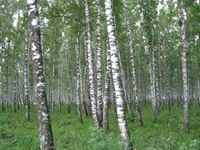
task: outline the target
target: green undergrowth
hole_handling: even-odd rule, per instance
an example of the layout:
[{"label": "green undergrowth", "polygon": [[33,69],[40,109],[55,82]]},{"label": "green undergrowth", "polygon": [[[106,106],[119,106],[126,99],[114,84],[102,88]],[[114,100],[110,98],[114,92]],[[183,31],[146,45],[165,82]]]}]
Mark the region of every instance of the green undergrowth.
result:
[{"label": "green undergrowth", "polygon": [[[183,110],[175,105],[170,112],[166,109],[161,110],[156,119],[152,119],[151,105],[142,108],[142,113],[144,124],[143,128],[138,126],[136,118],[133,118],[127,113],[128,126],[130,130],[130,135],[134,146],[134,150],[196,150],[200,149],[200,110],[192,107],[189,112],[190,116],[190,133],[185,132],[184,127]],[[75,106],[73,106],[70,115],[67,111],[67,106],[63,105],[61,113],[57,107],[53,113],[51,111],[51,118],[55,144],[57,150],[122,150],[121,141],[116,116],[112,108],[109,112],[109,124],[110,130],[108,134],[102,132],[102,129],[94,129],[92,117],[87,117],[83,114],[83,124],[79,123]],[[31,120],[29,121],[25,120],[24,108],[22,108],[15,113],[8,109],[4,112],[0,111],[0,150],[39,150],[38,123],[36,109],[34,106],[31,110]]]}]

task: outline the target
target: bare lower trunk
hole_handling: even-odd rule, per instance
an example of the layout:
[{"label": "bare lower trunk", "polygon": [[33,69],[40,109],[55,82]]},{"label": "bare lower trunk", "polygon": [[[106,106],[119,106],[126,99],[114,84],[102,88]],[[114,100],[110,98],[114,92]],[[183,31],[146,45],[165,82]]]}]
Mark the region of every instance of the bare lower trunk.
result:
[{"label": "bare lower trunk", "polygon": [[97,115],[100,127],[101,125],[102,127],[102,77],[101,60],[101,47],[102,49],[101,42],[101,6],[100,4],[101,0],[97,0]]},{"label": "bare lower trunk", "polygon": [[106,70],[105,83],[105,90],[103,100],[103,128],[104,132],[108,132],[109,131],[108,116],[108,104],[110,91],[110,87],[111,73],[111,61],[110,48],[107,40],[107,66]]},{"label": "bare lower trunk", "polygon": [[43,150],[55,150],[53,137],[49,112],[47,102],[45,85],[45,81],[43,71],[43,61],[41,49],[40,37],[41,37],[40,33],[40,29],[38,21],[39,14],[37,8],[37,0],[27,0],[27,6],[28,14],[30,21],[30,28],[31,26],[30,35],[30,39],[32,54],[33,68],[35,91],[37,102],[38,119],[39,123],[39,129],[40,145],[40,149]]},{"label": "bare lower trunk", "polygon": [[[29,55],[28,40],[28,31],[26,30],[28,30],[26,27],[25,32],[25,41],[24,56],[24,98],[26,113],[26,117],[29,121],[30,119],[30,106],[29,91]],[[26,26],[27,28],[27,25]]]},{"label": "bare lower trunk", "polygon": [[91,102],[92,115],[93,117],[95,127],[99,127],[99,121],[98,123],[97,113],[96,100],[95,96],[94,79],[94,75],[93,66],[92,62],[93,62],[92,56],[91,41],[90,28],[90,24],[89,11],[88,0],[86,0],[84,1],[85,5],[85,9],[86,21],[87,37],[86,43],[87,47],[88,63],[89,82],[90,88],[89,86],[89,91]]},{"label": "bare lower trunk", "polygon": [[186,54],[186,44],[185,29],[186,31],[185,26],[184,11],[183,0],[180,0],[180,21],[182,22],[181,29],[181,37],[182,53],[182,73],[183,85],[183,89],[184,105],[184,118],[185,128],[188,132],[189,130],[189,118],[188,109],[189,105],[188,96],[188,84],[187,79],[188,81],[187,75],[187,71]]},{"label": "bare lower trunk", "polygon": [[125,109],[124,103],[125,103],[122,95],[123,93],[123,88],[121,83],[120,68],[118,53],[117,45],[116,44],[115,29],[113,21],[112,5],[112,1],[110,0],[105,0],[106,19],[107,25],[107,30],[109,42],[109,44],[111,52],[111,62],[112,74],[115,92],[116,94],[116,101],[117,111],[118,123],[123,144],[125,149],[130,150],[132,149],[132,144],[130,140],[130,137],[128,128],[125,115]]},{"label": "bare lower trunk", "polygon": [[81,99],[80,92],[81,94],[80,83],[80,64],[81,66],[80,61],[80,57],[79,42],[79,37],[77,37],[76,53],[77,67],[77,76],[76,81],[77,79],[77,83],[76,87],[77,85],[76,92],[76,101],[78,114],[79,122],[82,123],[83,123],[81,111]]},{"label": "bare lower trunk", "polygon": [[133,90],[135,103],[135,107],[138,120],[138,122],[139,126],[143,126],[143,123],[140,109],[139,104],[137,89],[136,76],[135,69],[134,54],[133,43],[133,39],[131,27],[128,13],[128,8],[127,4],[128,5],[126,0],[125,1],[125,11],[126,21],[128,29],[129,44],[130,54],[131,63],[132,71],[132,76]]}]

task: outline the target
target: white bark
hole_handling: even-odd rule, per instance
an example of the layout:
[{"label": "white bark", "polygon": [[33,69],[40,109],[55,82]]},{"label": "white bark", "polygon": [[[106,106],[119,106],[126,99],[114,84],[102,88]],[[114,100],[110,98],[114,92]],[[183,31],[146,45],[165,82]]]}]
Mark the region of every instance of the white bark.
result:
[{"label": "white bark", "polygon": [[94,125],[97,127],[99,127],[99,124],[97,116],[96,100],[95,96],[94,79],[94,75],[93,66],[92,62],[93,62],[92,56],[91,41],[90,28],[90,24],[89,11],[88,0],[85,0],[85,11],[86,19],[87,39],[86,43],[87,47],[88,63],[89,82],[90,86],[89,89],[91,102],[92,114],[94,121]]},{"label": "white bark", "polygon": [[30,28],[31,26],[30,35],[30,39],[32,55],[33,67],[34,81],[35,87],[35,91],[37,102],[38,119],[39,123],[39,129],[40,145],[40,149],[43,150],[55,150],[53,139],[53,136],[51,126],[50,117],[48,108],[47,103],[46,93],[45,86],[45,81],[43,71],[43,63],[41,47],[41,43],[40,39],[41,37],[40,32],[40,28],[38,22],[38,17],[39,15],[37,7],[37,0],[27,0],[27,4],[28,16],[30,20]]},{"label": "white bark", "polygon": [[100,126],[102,125],[102,77],[101,60],[102,60],[101,57],[101,47],[102,49],[101,42],[101,4],[100,6],[101,0],[97,0],[96,2],[97,8],[97,115]]},{"label": "white bark", "polygon": [[186,31],[185,26],[184,11],[183,0],[180,0],[180,21],[182,22],[181,29],[181,38],[182,54],[182,73],[183,85],[183,89],[184,105],[184,118],[185,128],[188,132],[189,130],[189,122],[188,105],[188,92],[187,71],[186,49],[186,44],[185,29]]},{"label": "white bark", "polygon": [[28,42],[29,44],[28,39],[28,35],[27,20],[26,21],[25,37],[24,57],[24,98],[26,113],[26,117],[29,121],[30,119],[30,106],[29,91],[29,53]]},{"label": "white bark", "polygon": [[112,5],[112,1],[110,0],[105,0],[106,19],[107,25],[107,31],[108,35],[109,43],[111,54],[111,59],[112,73],[114,85],[114,87],[116,94],[116,101],[117,109],[118,123],[122,140],[122,142],[126,150],[132,149],[132,145],[130,141],[130,137],[129,132],[127,125],[125,114],[124,104],[124,100],[122,94],[123,94],[121,82],[120,69],[117,45],[116,44],[115,29],[113,21]]},{"label": "white bark", "polygon": [[80,37],[77,37],[76,54],[77,69],[77,73],[76,82],[77,82],[76,87],[76,101],[78,114],[79,122],[81,123],[83,122],[82,118],[81,109],[81,99],[80,92],[81,94],[80,83],[80,66],[81,68],[80,59],[80,55],[79,44],[79,40],[78,38]]},{"label": "white bark", "polygon": [[108,132],[109,128],[108,119],[108,104],[110,91],[110,87],[111,73],[111,60],[110,49],[108,41],[107,42],[107,65],[105,79],[105,90],[103,100],[103,128],[104,132]]},{"label": "white bark", "polygon": [[132,73],[132,78],[134,97],[135,103],[135,107],[138,119],[138,122],[139,126],[143,126],[143,123],[141,113],[139,106],[139,102],[137,90],[136,76],[135,69],[134,55],[133,42],[133,37],[130,23],[128,11],[127,0],[125,0],[124,4],[125,6],[125,15],[128,31],[129,41],[130,57],[131,61]]}]

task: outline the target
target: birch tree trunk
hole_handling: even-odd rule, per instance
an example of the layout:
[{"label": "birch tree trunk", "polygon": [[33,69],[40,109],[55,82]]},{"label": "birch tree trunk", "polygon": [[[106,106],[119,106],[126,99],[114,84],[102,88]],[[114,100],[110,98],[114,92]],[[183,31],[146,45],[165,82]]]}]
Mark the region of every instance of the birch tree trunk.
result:
[{"label": "birch tree trunk", "polygon": [[113,19],[112,5],[112,1],[110,0],[105,0],[105,8],[106,14],[107,30],[108,36],[110,49],[111,53],[111,63],[112,73],[115,91],[116,93],[116,101],[117,109],[118,123],[122,140],[123,146],[124,144],[125,149],[130,150],[132,149],[132,144],[130,140],[129,130],[128,129],[125,114],[125,109],[123,95],[122,97],[123,91],[121,81],[119,62],[118,51],[116,43],[115,30]]},{"label": "birch tree trunk", "polygon": [[62,76],[61,60],[60,56],[61,57],[60,55],[63,53],[61,53],[61,49],[60,48],[58,56],[59,58],[58,62],[59,60],[58,69],[58,97],[59,107],[59,111],[61,111],[61,104],[62,106],[61,97],[61,90]]},{"label": "birch tree trunk", "polygon": [[41,38],[39,22],[38,23],[39,17],[39,15],[37,7],[37,0],[26,0],[28,15],[30,23],[30,41],[32,53],[33,69],[34,81],[35,87],[35,91],[37,102],[38,119],[39,123],[39,128],[40,148],[42,150],[55,150],[53,137],[49,112],[47,101],[45,86],[45,81],[43,71],[43,62],[41,46],[41,42],[40,38]]},{"label": "birch tree trunk", "polygon": [[29,55],[28,40],[28,30],[27,21],[26,19],[25,38],[24,54],[24,99],[26,112],[25,116],[26,114],[26,119],[30,120],[30,107],[29,92],[29,77],[28,79],[29,75]]},{"label": "birch tree trunk", "polygon": [[14,94],[13,92],[13,98],[14,112],[16,112],[17,108],[17,74],[18,76],[17,67],[17,50],[18,38],[19,38],[17,35],[16,40],[16,42],[14,48],[14,81],[13,90]]},{"label": "birch tree trunk", "polygon": [[70,77],[69,72],[69,68],[70,64],[69,57],[69,51],[67,48],[66,57],[66,73],[67,79],[66,80],[67,84],[66,82],[67,86],[67,96],[66,94],[67,98],[67,108],[69,114],[71,111],[70,102],[71,104],[70,99],[70,82],[69,75]]},{"label": "birch tree trunk", "polygon": [[97,67],[96,65],[97,69],[97,115],[100,127],[101,125],[102,127],[102,77],[101,60],[102,60],[101,55],[101,47],[102,49],[101,42],[101,7],[100,3],[101,5],[101,0],[97,0],[96,2],[97,8]]},{"label": "birch tree trunk", "polygon": [[170,96],[169,83],[169,72],[168,74],[169,70],[169,66],[168,61],[167,59],[166,66],[166,83],[167,81],[166,86],[166,88],[167,92],[166,90],[167,94],[167,106],[169,111],[171,111],[171,105],[170,100]]},{"label": "birch tree trunk", "polygon": [[187,71],[186,49],[186,44],[185,29],[186,31],[185,26],[184,11],[183,0],[178,1],[180,2],[180,20],[182,24],[181,25],[181,38],[182,54],[182,72],[183,86],[183,90],[184,106],[184,120],[185,128],[189,133],[189,122],[188,105],[188,92]]},{"label": "birch tree trunk", "polygon": [[77,83],[76,88],[76,101],[78,114],[79,122],[82,123],[83,123],[81,111],[81,99],[80,92],[81,94],[80,87],[80,64],[81,66],[80,61],[80,57],[79,42],[79,37],[77,37],[76,53],[77,69],[77,75],[76,79]]},{"label": "birch tree trunk", "polygon": [[[80,99],[81,98],[82,109],[86,116],[88,116],[87,106],[85,98],[87,96],[83,95],[85,94],[85,89],[83,85],[85,85],[84,82],[83,77],[82,79],[82,74],[83,70],[82,72],[81,59],[82,54],[83,56],[84,50],[83,52],[81,51],[85,49],[81,49],[81,46],[79,46],[80,48],[80,55],[79,53],[80,57],[79,55],[80,61],[79,63],[80,67],[79,65],[80,77],[80,97],[81,95]],[[80,42],[79,43],[80,45]]]},{"label": "birch tree trunk", "polygon": [[2,87],[3,83],[3,67],[2,63],[3,53],[2,55],[3,51],[3,47],[1,43],[0,46],[0,92],[1,106],[2,111],[5,111],[5,103],[3,95],[3,85]]},{"label": "birch tree trunk", "polygon": [[90,116],[92,115],[91,104],[91,100],[89,92],[90,94],[90,92],[89,77],[88,79],[89,74],[88,76],[89,72],[88,74],[89,70],[88,59],[88,52],[87,48],[88,50],[87,41],[88,37],[87,36],[87,27],[86,25],[85,31],[84,42],[85,56],[86,66],[84,74],[85,74],[84,77],[85,75],[84,80],[84,89],[85,89],[84,93],[85,97],[84,99],[88,99],[88,115]]},{"label": "birch tree trunk", "polygon": [[109,131],[108,116],[108,104],[110,91],[110,87],[111,73],[111,57],[110,52],[109,41],[107,41],[107,65],[105,79],[105,88],[103,100],[103,128],[104,132],[108,132]]},{"label": "birch tree trunk", "polygon": [[[43,71],[45,76],[45,50],[44,47],[45,49],[44,44],[44,39],[45,25],[44,18],[45,20],[44,16],[43,15],[44,13],[44,9],[45,11],[44,6],[45,5],[43,5],[40,7],[41,13],[42,14],[40,15],[44,17],[41,17],[40,16],[40,20],[41,24],[40,22],[41,37],[41,45],[43,60]],[[45,1],[45,0],[41,0],[43,4],[44,3]]]},{"label": "birch tree trunk", "polygon": [[132,76],[133,88],[135,103],[135,107],[138,120],[138,122],[139,126],[143,126],[143,123],[140,109],[139,104],[137,89],[136,77],[135,68],[134,56],[133,43],[133,38],[130,22],[128,12],[128,7],[127,0],[124,1],[125,10],[125,14],[126,22],[128,30],[129,43],[130,55],[131,62],[132,72]]},{"label": "birch tree trunk", "polygon": [[157,107],[156,104],[155,87],[155,67],[154,63],[155,65],[154,61],[155,63],[154,55],[154,51],[151,52],[153,53],[149,52],[149,68],[150,78],[150,82],[151,86],[150,84],[151,93],[152,109],[152,114],[154,120],[156,117],[157,110],[156,107]]},{"label": "birch tree trunk", "polygon": [[10,71],[9,67],[10,61],[9,57],[10,59],[10,42],[8,39],[8,50],[6,50],[6,95],[5,99],[6,103],[6,107],[9,108],[10,100],[9,91],[10,89],[9,87],[10,83],[9,85],[10,81],[9,78],[10,74],[9,69]]},{"label": "birch tree trunk", "polygon": [[95,94],[94,81],[94,75],[93,66],[92,61],[93,63],[92,56],[91,41],[90,28],[90,24],[89,11],[88,0],[86,0],[84,1],[85,7],[86,22],[86,26],[87,32],[86,31],[87,37],[86,44],[87,48],[88,62],[88,67],[89,71],[88,69],[89,77],[89,82],[90,88],[89,86],[89,91],[91,102],[92,114],[94,122],[94,125],[97,127],[99,127],[99,124],[97,116],[97,110]]}]

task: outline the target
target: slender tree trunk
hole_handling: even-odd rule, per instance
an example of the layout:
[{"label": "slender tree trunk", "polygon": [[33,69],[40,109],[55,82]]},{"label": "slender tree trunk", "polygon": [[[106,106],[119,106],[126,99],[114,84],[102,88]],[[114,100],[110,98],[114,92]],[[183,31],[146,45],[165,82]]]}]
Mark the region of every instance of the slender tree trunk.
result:
[{"label": "slender tree trunk", "polygon": [[78,114],[79,122],[82,123],[83,123],[81,111],[81,98],[80,93],[81,93],[80,89],[81,91],[80,86],[80,66],[81,68],[80,59],[80,54],[79,41],[79,37],[77,36],[76,50],[76,54],[77,68],[77,76],[76,81],[77,79],[76,92],[76,101]]},{"label": "slender tree trunk", "polygon": [[62,106],[61,97],[61,90],[62,76],[61,62],[61,57],[60,59],[61,55],[60,57],[61,53],[61,48],[59,51],[59,55],[58,53],[59,57],[58,71],[58,97],[59,107],[59,111],[61,111],[61,104]]},{"label": "slender tree trunk", "polygon": [[107,64],[106,72],[105,81],[105,90],[103,100],[103,128],[104,132],[108,132],[109,131],[108,116],[108,104],[110,91],[110,87],[111,73],[111,60],[110,49],[108,41],[107,42],[107,62],[106,60]]},{"label": "slender tree trunk", "polygon": [[89,67],[88,62],[88,52],[87,48],[88,50],[87,41],[88,38],[87,33],[87,27],[86,25],[85,31],[84,42],[85,56],[86,66],[84,74],[85,74],[84,77],[85,75],[84,79],[85,83],[84,81],[84,87],[85,91],[84,89],[85,95],[84,93],[85,97],[86,98],[83,98],[88,100],[88,115],[91,116],[92,114],[91,105],[90,90],[89,80],[89,76],[88,74],[89,70],[88,65]]},{"label": "slender tree trunk", "polygon": [[9,102],[10,104],[9,95],[9,75],[10,77],[9,70],[9,66],[10,60],[9,62],[10,54],[9,56],[10,50],[10,43],[8,40],[8,50],[6,52],[6,94],[5,92],[6,96],[5,98],[7,110],[9,107]]},{"label": "slender tree trunk", "polygon": [[183,0],[178,1],[180,2],[180,20],[182,24],[181,27],[181,38],[182,54],[182,72],[183,84],[183,88],[184,104],[184,120],[185,128],[189,133],[189,118],[188,109],[189,105],[188,94],[188,85],[187,70],[186,53],[186,44],[185,29],[186,31],[185,26],[184,11]]},{"label": "slender tree trunk", "polygon": [[149,61],[149,68],[150,76],[150,80],[151,86],[150,84],[151,94],[152,108],[153,113],[152,115],[154,120],[156,117],[157,110],[156,108],[156,104],[155,89],[155,71],[154,60],[155,62],[154,58],[154,50],[152,53],[153,53],[152,55],[151,52],[149,52],[150,54],[148,55],[150,55],[149,58],[150,56]]},{"label": "slender tree trunk", "polygon": [[121,135],[123,146],[124,144],[125,149],[130,150],[133,148],[132,144],[130,140],[129,130],[128,129],[125,114],[125,109],[124,103],[125,103],[122,95],[123,91],[121,82],[120,69],[117,45],[116,44],[115,29],[113,20],[112,5],[112,1],[110,0],[105,0],[106,19],[107,24],[107,28],[109,43],[110,48],[111,52],[111,63],[112,73],[115,91],[116,93],[116,101],[117,109],[118,123]]},{"label": "slender tree trunk", "polygon": [[3,53],[2,55],[3,51],[3,47],[0,43],[0,93],[1,107],[2,111],[5,111],[5,103],[3,95],[3,85],[2,87],[3,83],[3,67],[2,63]]},{"label": "slender tree trunk", "polygon": [[154,61],[155,59],[154,63],[155,69],[154,70],[155,74],[154,72],[155,76],[155,92],[156,102],[156,106],[157,112],[160,112],[160,95],[159,80],[159,67],[158,52],[158,48],[156,45],[154,48]]},{"label": "slender tree trunk", "polygon": [[[43,60],[43,70],[45,76],[45,54],[44,39],[45,25],[44,19],[45,21],[45,18],[43,17],[39,17],[41,18],[40,23],[41,21],[40,25],[41,33],[41,45]],[[44,5],[42,5],[40,9],[41,11],[41,15],[44,15]],[[44,2],[45,4],[45,0],[41,0],[43,4]]]},{"label": "slender tree trunk", "polygon": [[92,113],[93,118],[95,127],[99,127],[99,121],[98,123],[97,113],[96,100],[95,96],[94,79],[94,75],[93,66],[92,61],[93,63],[92,56],[91,41],[90,28],[90,24],[89,11],[88,0],[86,0],[84,1],[85,5],[85,8],[86,22],[87,35],[87,39],[86,43],[87,47],[88,62],[89,82],[90,87],[89,87],[91,103]]},{"label": "slender tree trunk", "polygon": [[53,60],[52,71],[52,75],[51,79],[52,77],[51,84],[51,106],[52,112],[54,112],[55,100],[55,76],[54,78],[55,74],[55,65]]},{"label": "slender tree trunk", "polygon": [[101,42],[101,7],[100,3],[101,5],[101,0],[98,0],[96,1],[97,5],[96,3],[97,9],[97,67],[96,65],[97,69],[97,115],[100,127],[101,125],[102,127],[102,70],[101,65],[102,67],[101,63],[102,61],[101,54],[101,47],[102,49]]},{"label": "slender tree trunk", "polygon": [[[18,56],[17,51],[17,47],[19,35],[17,35],[16,40],[16,42],[14,48],[14,81],[13,90],[14,94],[13,92],[13,98],[14,112],[18,111],[17,110],[17,77],[18,73],[17,69],[18,71],[17,64],[17,54]],[[19,17],[18,18],[19,20]]]},{"label": "slender tree trunk", "polygon": [[66,82],[67,86],[67,109],[69,114],[71,112],[70,101],[71,101],[70,98],[70,83],[69,79],[70,81],[69,76],[70,78],[69,69],[70,65],[69,56],[68,50],[69,51],[67,48],[66,57],[66,72],[67,78],[66,76],[67,80],[66,78],[67,84]]},{"label": "slender tree trunk", "polygon": [[27,6],[28,15],[30,20],[30,41],[32,53],[33,68],[35,91],[37,102],[38,119],[39,123],[39,129],[40,145],[40,149],[43,150],[55,150],[53,137],[49,112],[47,101],[45,86],[45,81],[43,71],[43,61],[41,47],[41,43],[40,39],[41,37],[40,32],[40,28],[38,20],[39,15],[37,7],[37,0],[26,0]]},{"label": "slender tree trunk", "polygon": [[81,57],[84,52],[81,51],[82,50],[80,45],[80,53],[79,56],[80,54],[79,59],[80,57],[79,64],[80,78],[80,96],[82,107],[83,110],[86,116],[88,116],[87,106],[85,98],[85,94],[84,96],[85,92],[84,90],[86,89],[82,86],[84,85],[84,81],[82,77],[82,71],[83,73],[81,63]]},{"label": "slender tree trunk", "polygon": [[135,68],[134,56],[133,43],[133,38],[130,22],[128,12],[127,0],[125,0],[125,16],[128,29],[129,44],[130,54],[131,64],[132,70],[132,74],[133,90],[135,102],[135,107],[138,120],[138,122],[139,126],[143,126],[143,123],[140,109],[139,104],[137,89],[136,77]]},{"label": "slender tree trunk", "polygon": [[29,75],[29,55],[28,40],[28,30],[27,21],[26,19],[25,38],[24,53],[24,98],[26,113],[25,112],[26,118],[26,119],[30,120],[30,107],[29,92],[29,77],[28,79]]},{"label": "slender tree trunk", "polygon": [[126,83],[127,87],[127,103],[126,103],[128,111],[130,114],[132,118],[134,118],[133,111],[131,109],[132,101],[131,103],[132,96],[131,98],[132,92],[130,92],[130,83],[129,70],[127,66],[127,74],[128,74]]},{"label": "slender tree trunk", "polygon": [[[166,99],[167,103],[167,106],[169,111],[171,111],[171,105],[170,100],[170,96],[169,83],[169,64],[167,59],[166,66],[166,88],[167,92],[166,90],[167,94],[167,101]],[[167,58],[168,60],[168,57]]]}]

